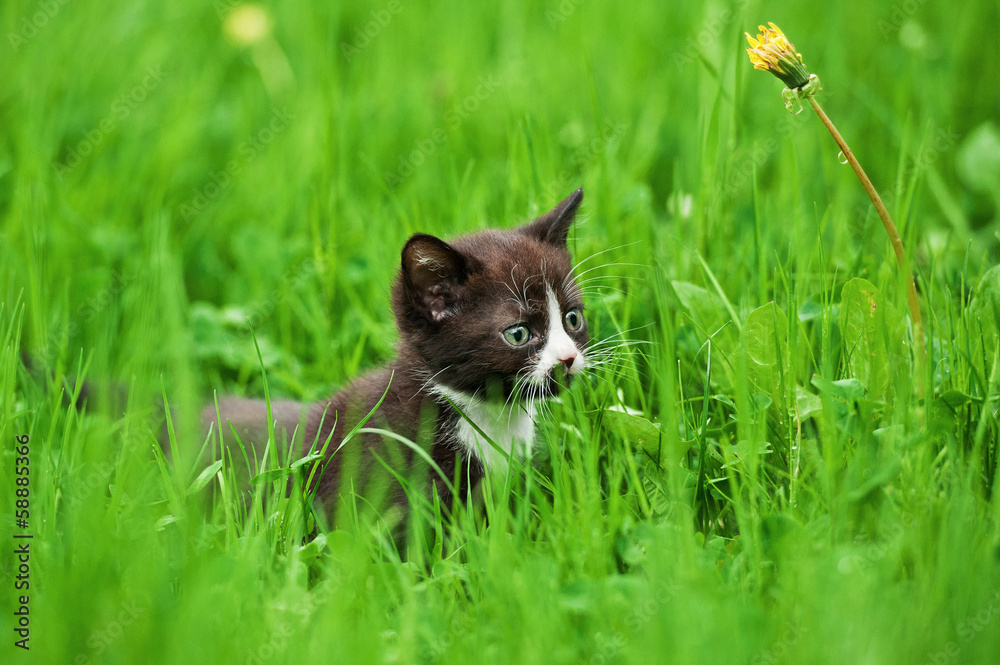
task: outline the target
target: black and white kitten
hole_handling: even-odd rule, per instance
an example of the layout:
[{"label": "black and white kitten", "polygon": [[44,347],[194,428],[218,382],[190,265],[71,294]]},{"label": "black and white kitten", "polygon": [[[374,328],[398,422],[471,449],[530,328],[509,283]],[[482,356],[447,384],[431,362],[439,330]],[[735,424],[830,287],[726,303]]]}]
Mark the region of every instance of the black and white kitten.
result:
[{"label": "black and white kitten", "polygon": [[[549,212],[525,226],[511,230],[487,230],[447,242],[427,234],[414,234],[402,249],[400,270],[392,291],[392,306],[400,336],[396,359],[350,383],[330,399],[309,405],[286,401],[271,401],[278,441],[299,427],[305,451],[317,441],[320,449],[329,438],[328,459],[316,493],[328,513],[333,511],[342,491],[361,492],[373,475],[389,473],[411,478],[412,466],[424,463],[421,456],[392,437],[370,432],[358,435],[341,448],[342,438],[384,398],[366,426],[390,431],[423,447],[440,471],[428,471],[428,491],[436,491],[446,509],[453,502],[452,486],[462,499],[479,484],[486,472],[506,472],[509,456],[520,456],[533,444],[537,400],[551,396],[585,368],[588,333],[581,293],[575,282],[566,238],[584,194],[580,188]],[[263,401],[227,398],[218,402],[224,433],[230,421],[245,444],[267,442],[266,409]],[[398,506],[407,501],[402,486],[390,479],[383,501]],[[202,413],[206,426],[218,420],[214,403]]]}]

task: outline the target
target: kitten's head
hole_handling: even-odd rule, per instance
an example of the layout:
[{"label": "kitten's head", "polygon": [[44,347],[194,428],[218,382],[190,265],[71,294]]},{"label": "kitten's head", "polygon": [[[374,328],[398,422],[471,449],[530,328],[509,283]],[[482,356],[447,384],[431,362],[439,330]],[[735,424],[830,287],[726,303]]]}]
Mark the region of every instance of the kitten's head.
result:
[{"label": "kitten's head", "polygon": [[527,225],[510,231],[488,230],[448,242],[426,234],[414,234],[403,248],[401,270],[393,291],[393,305],[404,351],[417,354],[433,384],[480,398],[508,400],[551,396],[562,384],[584,369],[588,332],[581,295],[572,274],[572,261],[566,245],[569,230],[584,194],[580,188],[549,212]]}]

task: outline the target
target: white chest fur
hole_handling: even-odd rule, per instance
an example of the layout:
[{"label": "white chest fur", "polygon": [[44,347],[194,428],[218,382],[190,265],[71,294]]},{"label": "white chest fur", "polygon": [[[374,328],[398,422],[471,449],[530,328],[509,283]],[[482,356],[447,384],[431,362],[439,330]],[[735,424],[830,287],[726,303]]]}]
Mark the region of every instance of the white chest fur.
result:
[{"label": "white chest fur", "polygon": [[[458,391],[439,385],[433,385],[433,392],[452,401],[465,414],[466,418],[459,418],[454,434],[457,444],[480,460],[488,472],[507,473],[508,457],[524,455],[533,445],[535,432],[534,407],[511,403],[505,405],[493,404],[476,399]],[[477,427],[488,437],[489,442],[477,431]]]}]

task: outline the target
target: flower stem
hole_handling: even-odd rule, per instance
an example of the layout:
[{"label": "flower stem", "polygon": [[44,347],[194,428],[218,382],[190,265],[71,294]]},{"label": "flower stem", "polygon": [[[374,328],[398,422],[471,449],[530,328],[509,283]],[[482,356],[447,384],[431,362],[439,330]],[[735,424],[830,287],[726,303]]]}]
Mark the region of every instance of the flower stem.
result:
[{"label": "flower stem", "polygon": [[917,383],[919,393],[923,395],[923,372],[926,356],[921,314],[913,274],[905,253],[899,234],[888,212],[875,188],[844,139],[813,96],[809,96],[809,102],[840,148],[844,156],[850,164],[875,207],[888,235],[901,270],[907,281],[907,297],[913,324],[914,337],[917,351],[916,355],[920,379]]}]

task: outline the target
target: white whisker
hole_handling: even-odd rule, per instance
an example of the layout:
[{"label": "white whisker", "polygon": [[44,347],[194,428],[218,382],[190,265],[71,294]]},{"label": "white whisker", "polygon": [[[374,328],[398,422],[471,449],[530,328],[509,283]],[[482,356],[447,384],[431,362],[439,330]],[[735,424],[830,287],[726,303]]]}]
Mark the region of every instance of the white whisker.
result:
[{"label": "white whisker", "polygon": [[642,264],[623,262],[616,262],[614,263],[602,264],[588,269],[579,273],[576,276],[578,280],[584,275],[588,274],[594,271],[612,266],[619,266],[643,268],[648,267]]}]

